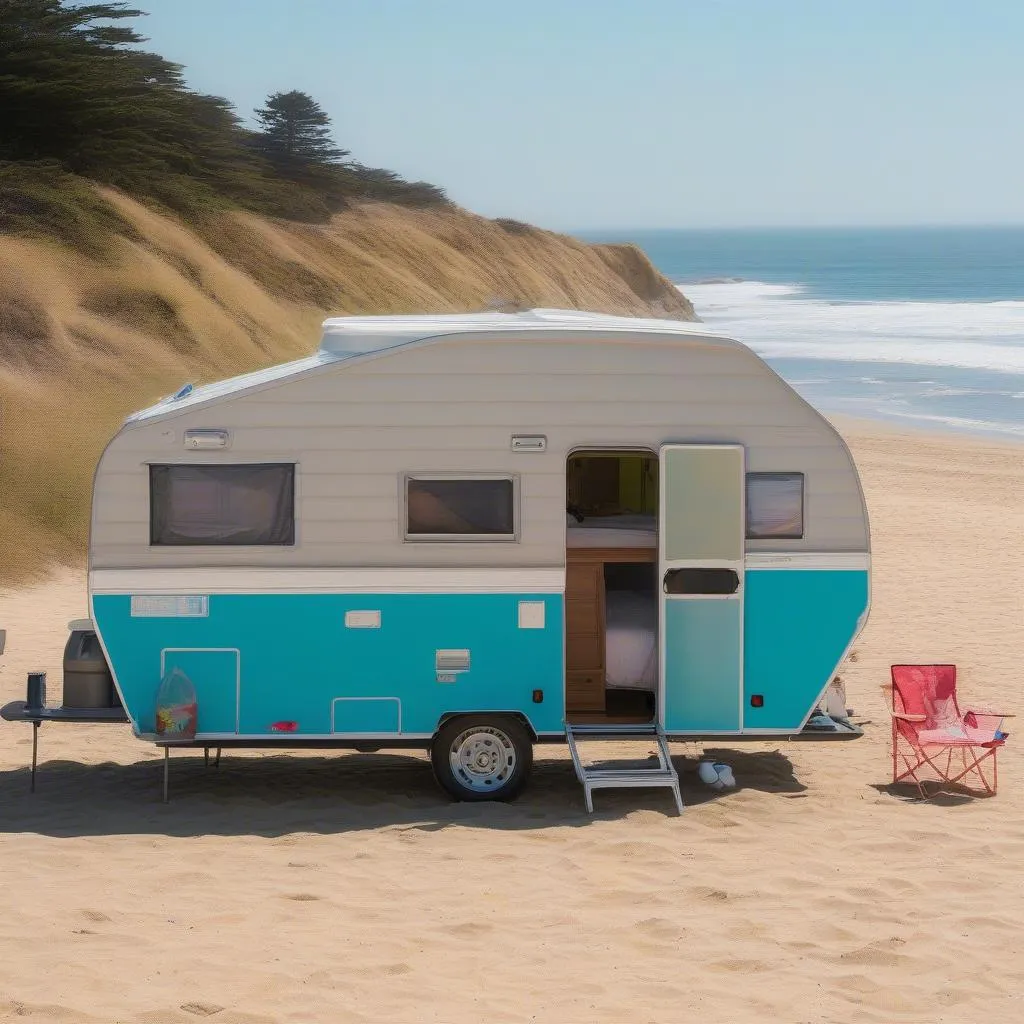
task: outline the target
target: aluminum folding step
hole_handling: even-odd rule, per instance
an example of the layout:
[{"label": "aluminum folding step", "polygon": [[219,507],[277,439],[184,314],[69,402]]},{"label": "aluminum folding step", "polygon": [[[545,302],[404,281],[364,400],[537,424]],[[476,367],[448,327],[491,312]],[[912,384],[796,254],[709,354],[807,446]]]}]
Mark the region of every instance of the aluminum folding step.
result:
[{"label": "aluminum folding step", "polygon": [[[593,813],[593,790],[609,788],[647,788],[662,787],[671,789],[680,815],[684,809],[677,773],[672,763],[665,736],[659,727],[652,725],[597,725],[575,726],[567,723],[565,727],[568,745],[577,777],[583,787],[587,812]],[[627,766],[621,758],[618,767],[612,762],[584,763],[580,755],[577,741],[582,739],[593,740],[607,740],[652,739],[656,742],[658,766],[631,763]]]}]

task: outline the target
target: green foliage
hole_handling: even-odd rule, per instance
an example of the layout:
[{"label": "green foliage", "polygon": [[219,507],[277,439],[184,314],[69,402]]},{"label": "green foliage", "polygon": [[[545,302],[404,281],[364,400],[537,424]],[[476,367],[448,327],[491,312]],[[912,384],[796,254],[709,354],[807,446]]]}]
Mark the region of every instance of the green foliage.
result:
[{"label": "green foliage", "polygon": [[517,235],[524,235],[532,233],[535,229],[532,225],[510,218],[495,218],[494,223],[508,234]]},{"label": "green foliage", "polygon": [[426,207],[446,205],[449,201],[443,189],[435,185],[422,181],[408,182],[393,172],[382,168],[368,168],[356,163],[345,168],[351,177],[353,195],[361,199],[392,203],[414,207]]},{"label": "green foliage", "polygon": [[264,107],[255,111],[262,130],[254,135],[255,148],[285,175],[301,174],[310,167],[336,164],[349,153],[335,146],[330,135],[330,118],[313,98],[304,92],[294,90],[286,93],[278,92],[269,96]]},{"label": "green foliage", "polygon": [[[37,233],[93,248],[116,215],[66,176],[76,175],[118,187],[192,218],[235,205],[268,215],[322,223],[354,197],[423,205],[447,202],[441,189],[420,182],[408,183],[391,173],[340,164],[346,153],[331,141],[328,116],[310,96],[296,91],[272,94],[259,112],[263,132],[246,132],[228,100],[188,90],[181,66],[138,47],[146,40],[124,22],[143,13],[121,1],[74,6],[70,0],[0,0],[0,230]],[[19,177],[17,167],[31,169]]]}]

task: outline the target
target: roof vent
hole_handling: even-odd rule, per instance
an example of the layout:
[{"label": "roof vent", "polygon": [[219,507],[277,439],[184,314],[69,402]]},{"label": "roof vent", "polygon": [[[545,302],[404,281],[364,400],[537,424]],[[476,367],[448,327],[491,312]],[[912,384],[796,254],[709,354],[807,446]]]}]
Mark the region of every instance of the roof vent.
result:
[{"label": "roof vent", "polygon": [[191,383],[187,383],[182,387],[172,396],[172,400],[175,401],[185,398],[194,390],[194,385]]}]

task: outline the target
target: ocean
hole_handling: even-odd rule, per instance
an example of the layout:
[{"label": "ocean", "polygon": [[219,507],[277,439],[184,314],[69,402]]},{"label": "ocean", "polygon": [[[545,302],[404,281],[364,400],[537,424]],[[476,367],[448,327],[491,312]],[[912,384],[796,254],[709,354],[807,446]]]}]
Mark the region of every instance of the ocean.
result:
[{"label": "ocean", "polygon": [[935,228],[589,232],[583,235],[593,241],[631,241],[643,248],[661,272],[681,288],[705,323],[751,346],[797,390],[822,411],[1024,440],[1024,228],[956,228]]}]

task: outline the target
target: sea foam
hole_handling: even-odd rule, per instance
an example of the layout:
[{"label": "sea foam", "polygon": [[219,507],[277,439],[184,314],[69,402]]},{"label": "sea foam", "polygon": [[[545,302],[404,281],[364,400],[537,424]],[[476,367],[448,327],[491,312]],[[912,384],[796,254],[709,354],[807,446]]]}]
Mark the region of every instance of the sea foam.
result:
[{"label": "sea foam", "polygon": [[809,297],[799,284],[771,284],[753,280],[679,285],[706,324],[747,344],[764,358],[797,358],[957,367],[1024,375],[1024,302],[832,302]]}]

